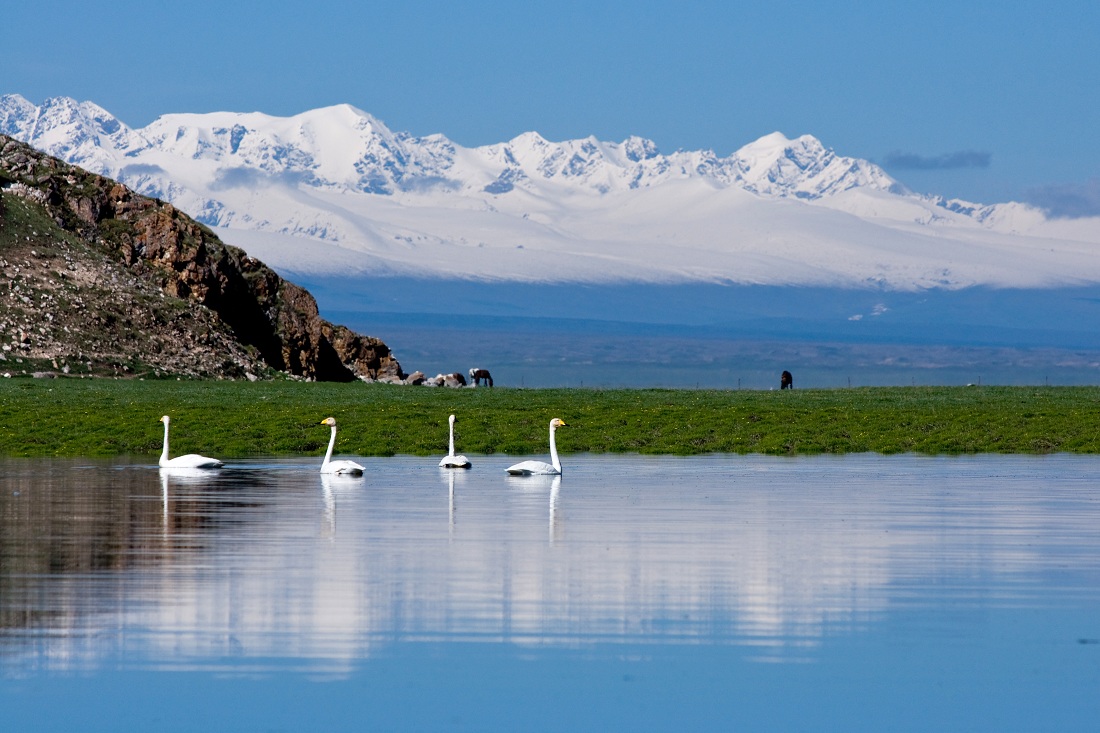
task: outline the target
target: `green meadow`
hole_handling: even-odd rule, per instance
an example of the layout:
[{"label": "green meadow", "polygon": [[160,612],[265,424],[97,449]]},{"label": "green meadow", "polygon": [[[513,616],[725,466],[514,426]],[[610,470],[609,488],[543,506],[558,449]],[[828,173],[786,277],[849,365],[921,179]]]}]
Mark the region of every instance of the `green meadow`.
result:
[{"label": "green meadow", "polygon": [[190,452],[232,458],[323,453],[330,433],[319,421],[331,414],[339,423],[337,453],[366,456],[445,454],[448,414],[457,414],[457,451],[470,454],[539,454],[548,451],[547,424],[552,417],[562,417],[570,426],[557,433],[561,452],[677,454],[732,453],[803,454],[860,452],[944,454],[967,453],[1100,453],[1100,387],[913,387],[770,391],[618,389],[457,389],[280,381],[258,382],[76,379],[0,379],[0,456],[156,456],[162,442],[161,414],[172,415],[171,455]]}]

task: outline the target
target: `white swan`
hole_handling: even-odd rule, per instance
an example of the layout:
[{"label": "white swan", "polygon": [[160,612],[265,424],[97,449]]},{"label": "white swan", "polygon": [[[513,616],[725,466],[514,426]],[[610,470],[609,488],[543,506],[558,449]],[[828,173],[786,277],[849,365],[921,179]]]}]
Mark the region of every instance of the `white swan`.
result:
[{"label": "white swan", "polygon": [[457,419],[453,414],[448,417],[449,427],[449,450],[447,455],[437,464],[442,468],[470,468],[471,464],[469,460],[463,455],[455,455],[454,434],[454,425]]},{"label": "white swan", "polygon": [[558,418],[553,418],[549,425],[549,434],[551,463],[531,460],[521,462],[506,468],[507,473],[514,475],[559,475],[563,472],[557,453],[555,435],[557,427],[568,426],[565,422]]},{"label": "white swan", "polygon": [[335,418],[329,417],[319,423],[330,426],[331,430],[331,435],[326,454],[320,469],[320,473],[329,474],[362,475],[365,470],[363,466],[353,461],[347,460],[331,460],[336,437],[336,423]]},{"label": "white swan", "polygon": [[164,425],[164,434],[163,447],[159,462],[159,466],[163,468],[219,468],[225,465],[222,461],[196,454],[186,454],[169,460],[169,428],[170,418],[167,414],[159,419]]}]

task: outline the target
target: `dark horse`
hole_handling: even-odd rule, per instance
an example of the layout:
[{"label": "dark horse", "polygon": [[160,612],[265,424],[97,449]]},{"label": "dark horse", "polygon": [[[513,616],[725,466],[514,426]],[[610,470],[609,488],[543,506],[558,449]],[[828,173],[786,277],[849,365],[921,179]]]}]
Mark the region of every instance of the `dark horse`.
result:
[{"label": "dark horse", "polygon": [[470,377],[473,379],[475,386],[479,386],[483,379],[489,387],[493,387],[493,380],[489,371],[481,368],[471,368],[469,371]]},{"label": "dark horse", "polygon": [[793,378],[792,374],[788,371],[784,370],[781,375],[781,389],[793,389]]}]

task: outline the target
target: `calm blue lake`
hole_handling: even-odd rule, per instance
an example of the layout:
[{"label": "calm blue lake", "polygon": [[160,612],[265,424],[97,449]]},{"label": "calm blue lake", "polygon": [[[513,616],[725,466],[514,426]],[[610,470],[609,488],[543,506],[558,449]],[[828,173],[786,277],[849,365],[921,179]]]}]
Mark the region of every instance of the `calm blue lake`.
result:
[{"label": "calm blue lake", "polygon": [[364,459],[364,478],[325,479],[315,458],[239,461],[214,474],[164,475],[150,462],[0,459],[0,708],[4,731],[1096,731],[1100,717],[1100,458],[1067,456],[661,457],[566,455],[564,478],[511,478],[503,472],[516,456],[474,456],[471,471],[445,472],[430,458]]}]

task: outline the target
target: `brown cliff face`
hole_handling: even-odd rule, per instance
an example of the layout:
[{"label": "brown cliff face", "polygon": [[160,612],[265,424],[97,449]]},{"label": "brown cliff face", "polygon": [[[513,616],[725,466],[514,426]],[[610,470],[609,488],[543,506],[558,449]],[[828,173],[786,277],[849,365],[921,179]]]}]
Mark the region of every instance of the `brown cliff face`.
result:
[{"label": "brown cliff face", "polygon": [[[372,380],[398,381],[405,375],[385,343],[331,324],[320,317],[315,299],[307,291],[279,277],[272,269],[237,248],[223,244],[213,233],[170,205],[137,194],[118,183],[51,158],[9,138],[0,135],[0,206],[10,210],[13,199],[28,207],[40,206],[61,232],[39,232],[40,225],[19,237],[17,218],[0,208],[7,234],[0,237],[0,258],[26,261],[23,282],[9,277],[8,289],[26,286],[32,264],[47,258],[37,281],[52,288],[64,302],[87,298],[68,287],[88,278],[100,289],[106,279],[98,270],[111,274],[121,298],[149,287],[190,305],[185,318],[175,317],[176,327],[196,327],[213,339],[213,349],[226,352],[225,365],[182,369],[183,373],[236,377],[254,374],[265,367],[303,378],[330,381]],[[81,279],[69,274],[67,283],[50,285],[51,257],[97,273]],[[169,374],[181,371],[148,353],[129,356]],[[141,329],[155,330],[170,318],[155,313],[150,324],[141,319],[141,303],[131,307]],[[9,329],[33,320],[24,306],[21,316],[6,318]],[[39,243],[33,257],[24,256],[28,241]],[[94,318],[83,325],[88,329],[103,328]],[[36,356],[33,338],[27,356]],[[88,349],[83,347],[78,359],[84,362]],[[21,218],[33,220],[33,210]]]}]

